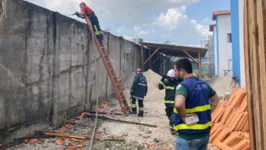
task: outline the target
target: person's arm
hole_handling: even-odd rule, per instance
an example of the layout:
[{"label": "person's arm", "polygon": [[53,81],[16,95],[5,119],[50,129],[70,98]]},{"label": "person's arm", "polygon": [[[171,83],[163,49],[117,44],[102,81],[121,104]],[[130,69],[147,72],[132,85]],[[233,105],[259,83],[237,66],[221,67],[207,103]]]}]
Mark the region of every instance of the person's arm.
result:
[{"label": "person's arm", "polygon": [[82,9],[80,13],[79,14],[80,19],[81,18],[85,18],[86,14],[90,15],[91,12],[89,11],[91,10],[86,7],[85,7],[83,8]]},{"label": "person's arm", "polygon": [[213,112],[216,108],[219,102],[219,98],[217,94],[216,94],[210,98],[211,111]]},{"label": "person's arm", "polygon": [[210,91],[210,96],[209,94],[210,99],[211,111],[213,112],[216,108],[219,102],[219,98],[216,92],[217,91],[214,91],[209,85]]},{"label": "person's arm", "polygon": [[136,86],[138,78],[137,80],[137,75],[136,77],[135,75],[134,80],[131,87],[131,91],[129,92],[133,93],[134,91],[135,86]]},{"label": "person's arm", "polygon": [[82,10],[79,14],[80,19],[81,18],[85,18],[85,14]]},{"label": "person's arm", "polygon": [[181,117],[182,118],[184,118],[186,114],[185,111],[185,97],[182,95],[177,95],[175,99],[175,107],[178,113]]},{"label": "person's arm", "polygon": [[163,76],[158,85],[159,90],[163,90],[165,86],[164,83],[164,81],[165,77]]},{"label": "person's arm", "polygon": [[186,116],[185,107],[185,102],[188,95],[188,91],[186,87],[184,85],[180,84],[179,84],[176,89],[175,105],[175,107],[178,113],[181,117],[182,118],[184,118]]},{"label": "person's arm", "polygon": [[[146,81],[146,85],[145,92],[145,97],[147,94],[148,90],[147,79]],[[146,79],[146,78],[145,77],[145,79]]]}]

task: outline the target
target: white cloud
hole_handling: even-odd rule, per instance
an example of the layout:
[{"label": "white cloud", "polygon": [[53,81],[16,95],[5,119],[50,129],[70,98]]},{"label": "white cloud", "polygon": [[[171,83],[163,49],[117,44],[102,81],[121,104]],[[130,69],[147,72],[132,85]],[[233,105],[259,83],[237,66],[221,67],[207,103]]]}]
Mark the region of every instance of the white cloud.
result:
[{"label": "white cloud", "polygon": [[136,33],[137,32],[141,30],[141,28],[137,26],[134,26],[133,29]]},{"label": "white cloud", "polygon": [[[185,0],[168,0],[169,2],[174,3],[181,3]],[[190,2],[196,3],[194,2],[199,2],[201,0],[190,0]],[[188,0],[188,1],[189,1],[189,0]]]},{"label": "white cloud", "polygon": [[205,23],[209,23],[213,21],[209,18],[207,17],[205,18],[201,21],[199,22],[203,24]]},{"label": "white cloud", "polygon": [[126,29],[123,27],[121,27],[117,29],[117,32],[121,34],[124,32],[125,32]]},{"label": "white cloud", "polygon": [[172,30],[176,28],[179,23],[181,19],[186,18],[188,17],[184,14],[186,9],[186,7],[184,6],[182,6],[178,8],[173,8],[167,9],[169,10],[165,13],[161,13],[157,20],[156,20],[155,24],[159,25],[170,30]]},{"label": "white cloud", "polygon": [[149,34],[147,32],[142,30],[143,31],[139,31],[137,34],[140,36]]},{"label": "white cloud", "polygon": [[199,32],[201,36],[206,37],[209,35],[210,35],[209,29],[207,25],[203,25],[196,22],[198,21],[194,20],[190,20],[190,22],[194,25],[198,32],[198,34]]},{"label": "white cloud", "polygon": [[69,17],[76,18],[75,16],[71,16],[72,12],[79,11],[79,3],[82,1],[86,1],[88,6],[92,8],[95,12],[99,19],[100,23],[102,29],[109,29],[113,34],[124,37],[129,40],[135,37],[143,38],[146,41],[164,43],[162,42],[169,41],[172,43],[178,43],[184,45],[198,45],[200,42],[200,37],[208,34],[208,26],[206,29],[205,21],[191,20],[186,14],[187,7],[192,4],[196,3],[200,0],[27,0],[43,6],[51,10],[59,12]]},{"label": "white cloud", "polygon": [[141,30],[143,29],[137,26],[134,26],[133,30],[134,30],[135,35],[138,36],[148,35],[148,31]]}]

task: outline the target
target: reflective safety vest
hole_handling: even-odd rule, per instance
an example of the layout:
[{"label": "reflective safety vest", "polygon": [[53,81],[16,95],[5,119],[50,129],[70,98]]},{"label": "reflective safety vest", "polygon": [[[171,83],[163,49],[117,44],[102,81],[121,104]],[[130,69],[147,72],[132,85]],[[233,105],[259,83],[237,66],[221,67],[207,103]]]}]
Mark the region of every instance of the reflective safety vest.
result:
[{"label": "reflective safety vest", "polygon": [[204,81],[198,78],[194,77],[190,77],[186,79],[185,79],[181,84],[187,88],[188,90],[188,96],[185,103],[186,113],[189,114],[196,114],[199,118],[199,122],[195,124],[191,125],[189,125],[185,124],[179,115],[175,108],[174,109],[174,116],[172,121],[174,125],[174,127],[173,128],[181,134],[190,135],[194,135],[205,134],[209,133],[212,125],[211,120],[211,107],[209,101],[210,89],[208,84]]},{"label": "reflective safety vest", "polygon": [[170,78],[166,76],[164,76],[159,83],[158,89],[159,88],[161,90],[165,89],[165,106],[168,107],[174,107],[175,93],[176,87],[179,83],[179,81],[175,79],[174,80],[170,80]]}]

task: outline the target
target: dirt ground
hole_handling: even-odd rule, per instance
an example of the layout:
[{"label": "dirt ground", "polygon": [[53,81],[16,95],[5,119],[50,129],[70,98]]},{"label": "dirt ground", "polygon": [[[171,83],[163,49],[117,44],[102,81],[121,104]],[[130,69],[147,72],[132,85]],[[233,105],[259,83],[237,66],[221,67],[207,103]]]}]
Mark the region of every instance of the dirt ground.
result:
[{"label": "dirt ground", "polygon": [[[138,122],[157,126],[157,128],[138,125],[128,124],[113,121],[109,121],[99,118],[98,121],[96,133],[95,137],[106,138],[113,137],[124,138],[124,141],[94,141],[92,150],[168,150],[174,150],[175,140],[176,136],[171,135],[169,128],[169,122],[165,114],[164,97],[164,91],[160,91],[157,87],[161,78],[162,77],[150,70],[144,73],[148,81],[148,93],[144,101],[144,110],[145,114],[143,118],[136,116],[130,116],[126,117],[121,115],[108,115],[108,117],[121,120]],[[89,149],[90,145],[90,140],[84,140],[84,141],[71,138],[60,138],[47,138],[30,139],[21,144],[8,148],[8,150],[43,150],[41,149],[50,150],[72,150],[76,149],[78,150]],[[73,135],[92,136],[95,118],[91,118],[85,117],[81,120],[77,119],[78,117],[72,120],[73,121],[80,124],[67,124],[55,132],[67,133]],[[102,100],[99,105],[100,111],[101,112],[121,113],[121,109],[118,103],[118,101],[114,98],[109,100]],[[222,94],[228,90],[230,80],[228,77],[223,79],[217,79],[212,84],[217,93]],[[130,80],[124,83],[125,85],[125,95],[128,99],[128,103],[130,106],[129,96],[129,90],[134,78],[134,72],[129,78]],[[79,125],[81,124],[86,126]]]},{"label": "dirt ground", "polygon": [[[174,150],[175,138],[176,136],[171,135],[169,128],[169,123],[167,118],[165,114],[164,97],[164,91],[160,91],[156,88],[161,77],[153,72],[149,71],[144,73],[148,80],[148,93],[144,101],[144,110],[145,114],[143,118],[136,116],[130,116],[126,117],[117,115],[108,117],[117,119],[137,122],[149,124],[158,126],[157,128],[138,125],[128,124],[117,122],[98,119],[98,126],[96,132],[96,137],[120,137],[126,140],[121,142],[112,141],[95,141],[93,145],[93,150],[147,150],[151,149],[166,150]],[[69,149],[67,150],[76,149],[72,147],[80,146],[79,150],[80,149],[89,149],[90,145],[90,140],[82,141],[74,139],[70,139],[66,138],[62,139],[58,138],[51,138],[47,139],[38,139],[20,144],[7,149],[10,150],[39,150],[44,149],[49,150],[60,149]],[[86,125],[86,127],[78,125],[68,125],[68,129],[66,126],[57,131],[71,134],[78,135],[91,136],[94,125],[94,118],[86,118],[86,116],[83,120],[79,120],[75,119],[74,121],[81,124]],[[108,101],[108,107],[102,110],[105,112],[114,112],[121,113],[120,108],[116,101]],[[132,79],[126,83],[125,95],[129,100],[129,87],[133,80]],[[133,75],[129,78],[133,78],[134,73]]]}]

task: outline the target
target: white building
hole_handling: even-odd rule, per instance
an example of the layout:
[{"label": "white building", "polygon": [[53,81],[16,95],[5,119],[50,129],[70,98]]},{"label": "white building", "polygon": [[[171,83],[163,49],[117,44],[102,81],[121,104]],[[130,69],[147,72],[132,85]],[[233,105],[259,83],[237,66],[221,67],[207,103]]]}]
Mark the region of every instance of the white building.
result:
[{"label": "white building", "polygon": [[220,77],[227,76],[232,76],[232,43],[231,32],[231,14],[229,10],[225,10],[227,11],[219,11],[213,12],[213,20],[217,23],[214,25],[210,25],[210,29],[213,33],[213,38],[212,43],[213,53],[215,73],[217,75]]},{"label": "white building", "polygon": [[231,0],[231,18],[232,38],[232,46],[233,54],[232,54],[234,59],[233,60],[233,76],[234,76],[238,77],[240,86],[243,87],[245,87],[245,72],[244,53],[244,18],[244,0]]}]

